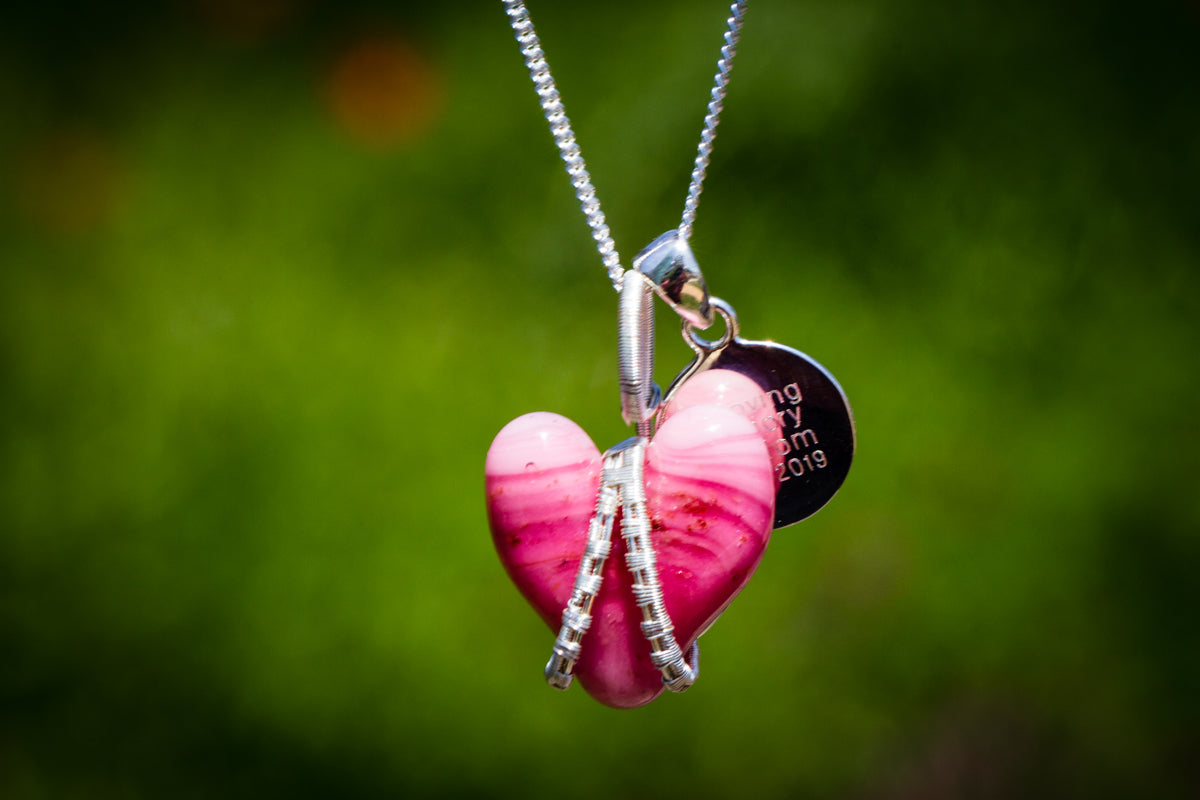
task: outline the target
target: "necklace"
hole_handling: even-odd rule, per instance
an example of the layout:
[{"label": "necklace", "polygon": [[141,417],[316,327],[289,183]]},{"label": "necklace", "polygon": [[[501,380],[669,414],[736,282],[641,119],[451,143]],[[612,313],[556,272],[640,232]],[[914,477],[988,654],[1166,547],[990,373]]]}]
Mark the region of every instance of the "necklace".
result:
[{"label": "necklace", "polygon": [[[546,118],[618,301],[618,378],[622,417],[637,434],[601,454],[583,431],[564,417],[539,411],[505,425],[492,444],[485,464],[489,522],[499,557],[516,586],[557,635],[544,675],[551,686],[566,690],[576,677],[595,699],[618,708],[644,705],[666,689],[680,693],[693,685],[699,672],[697,640],[747,583],[765,551],[772,530],[803,520],[825,505],[845,480],[855,447],[853,416],[840,386],[824,368],[803,353],[778,343],[741,339],[736,314],[728,303],[711,295],[689,243],[740,36],[747,0],[732,3],[680,224],[652,241],[624,269],[529,13],[520,0],[502,0]],[[663,394],[653,382],[655,295],[681,315],[683,337],[695,357]],[[725,332],[713,341],[700,336],[720,316]],[[625,574],[608,557],[623,548]],[[612,539],[618,519],[622,538]]]}]

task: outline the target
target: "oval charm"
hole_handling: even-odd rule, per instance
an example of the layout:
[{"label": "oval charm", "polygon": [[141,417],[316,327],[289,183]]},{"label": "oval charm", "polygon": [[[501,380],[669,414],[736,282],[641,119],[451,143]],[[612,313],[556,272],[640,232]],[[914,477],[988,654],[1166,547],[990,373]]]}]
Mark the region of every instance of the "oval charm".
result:
[{"label": "oval charm", "polygon": [[802,352],[774,342],[744,340],[737,335],[737,320],[729,306],[715,297],[713,305],[726,322],[726,335],[714,343],[700,338],[688,324],[684,326],[685,338],[697,353],[697,359],[675,379],[667,393],[667,400],[688,377],[709,369],[728,369],[750,378],[767,393],[775,408],[766,408],[755,423],[779,458],[773,458],[778,480],[774,525],[778,529],[806,519],[825,505],[841,487],[849,471],[855,448],[855,430],[852,412],[841,387],[826,369]]}]

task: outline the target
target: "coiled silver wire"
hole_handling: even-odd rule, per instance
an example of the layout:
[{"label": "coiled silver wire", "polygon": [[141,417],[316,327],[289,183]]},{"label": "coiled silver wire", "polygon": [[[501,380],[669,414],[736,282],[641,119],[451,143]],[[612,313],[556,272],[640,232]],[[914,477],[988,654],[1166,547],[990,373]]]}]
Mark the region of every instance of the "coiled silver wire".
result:
[{"label": "coiled silver wire", "polygon": [[692,686],[698,677],[699,649],[695,642],[689,650],[690,666],[686,661],[674,635],[674,625],[666,609],[655,553],[650,537],[651,526],[646,504],[644,481],[646,438],[633,437],[606,452],[595,512],[590,524],[586,549],[578,569],[572,594],[563,612],[561,626],[550,657],[544,669],[545,680],[554,688],[565,691],[573,681],[573,670],[582,652],[582,642],[592,623],[591,609],[602,584],[602,573],[611,549],[611,536],[617,509],[621,511],[621,529],[626,548],[626,565],[631,575],[633,596],[642,616],[640,629],[650,648],[650,660],[662,677],[663,684],[672,692],[683,692]]}]

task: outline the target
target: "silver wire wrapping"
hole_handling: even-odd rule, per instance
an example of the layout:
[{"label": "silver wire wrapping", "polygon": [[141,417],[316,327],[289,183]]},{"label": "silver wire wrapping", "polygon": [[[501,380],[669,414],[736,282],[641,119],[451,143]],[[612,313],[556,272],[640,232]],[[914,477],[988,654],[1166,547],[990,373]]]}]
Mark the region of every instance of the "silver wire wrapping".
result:
[{"label": "silver wire wrapping", "polygon": [[622,511],[621,530],[626,546],[626,564],[631,574],[633,595],[642,615],[640,627],[650,646],[651,663],[661,672],[664,685],[673,692],[687,691],[698,677],[699,649],[695,643],[690,649],[692,664],[687,663],[674,636],[674,626],[666,610],[653,546],[650,540],[650,520],[647,512],[644,486],[645,438],[635,437],[609,450],[605,457],[595,514],[590,522],[587,547],[579,566],[572,595],[563,613],[563,622],[544,672],[547,682],[556,689],[566,690],[573,681],[572,671],[582,652],[582,641],[592,622],[591,608],[602,584],[602,572],[611,548],[611,535],[617,507]]},{"label": "silver wire wrapping", "polygon": [[611,535],[620,494],[619,480],[625,454],[615,448],[605,455],[602,477],[594,515],[589,526],[587,547],[579,566],[571,598],[563,612],[562,623],[551,657],[544,670],[547,682],[556,689],[565,690],[571,685],[574,666],[581,653],[581,642],[591,624],[591,608],[602,582],[603,569],[611,549]]},{"label": "silver wire wrapping", "polygon": [[[650,541],[650,520],[647,512],[644,487],[644,439],[627,451],[625,469],[629,472],[621,486],[622,534],[626,544],[626,562],[633,580],[632,589],[636,603],[642,611],[641,631],[651,646],[651,662],[661,672],[664,685],[673,692],[682,692],[694,684],[699,670],[687,664],[673,634],[674,626],[666,610],[653,547]],[[698,647],[693,645],[694,663],[698,665]]]},{"label": "silver wire wrapping", "polygon": [[648,437],[657,399],[657,387],[653,382],[654,347],[653,289],[649,281],[642,273],[631,270],[626,275],[620,290],[618,315],[618,365],[622,415],[626,423],[636,427],[638,435]]},{"label": "silver wire wrapping", "polygon": [[691,646],[692,666],[687,663],[674,636],[674,625],[665,607],[645,495],[645,453],[661,393],[653,381],[654,328],[653,307],[654,285],[642,272],[630,270],[620,288],[618,330],[618,358],[623,418],[637,428],[638,435],[612,448],[605,454],[595,513],[590,523],[586,549],[579,565],[573,591],[562,615],[562,624],[544,673],[550,686],[565,691],[573,681],[572,671],[582,652],[582,641],[592,622],[591,607],[601,587],[603,569],[611,549],[611,535],[617,507],[621,512],[621,529],[626,548],[626,565],[632,577],[632,592],[642,617],[640,629],[650,646],[650,661],[661,673],[664,685],[673,692],[683,692],[695,682],[698,672],[698,645]]},{"label": "silver wire wrapping", "polygon": [[679,230],[680,238],[686,241],[690,239],[702,189],[708,167],[730,77],[732,66],[741,32],[747,0],[739,0],[731,5],[729,18],[726,23],[728,29],[724,36],[725,43],[722,47],[712,88],[699,144]]}]

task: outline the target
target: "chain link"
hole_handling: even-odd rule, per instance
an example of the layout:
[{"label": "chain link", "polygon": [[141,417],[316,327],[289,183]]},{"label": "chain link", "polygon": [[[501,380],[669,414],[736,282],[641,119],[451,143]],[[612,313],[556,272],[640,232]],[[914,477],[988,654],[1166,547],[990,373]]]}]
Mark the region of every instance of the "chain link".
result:
[{"label": "chain link", "polygon": [[741,31],[747,0],[739,0],[731,5],[729,18],[726,23],[728,29],[724,36],[725,43],[721,49],[721,57],[718,61],[707,114],[705,118],[679,231],[680,238],[685,242],[690,239],[701,192],[706,175],[720,118]]}]

